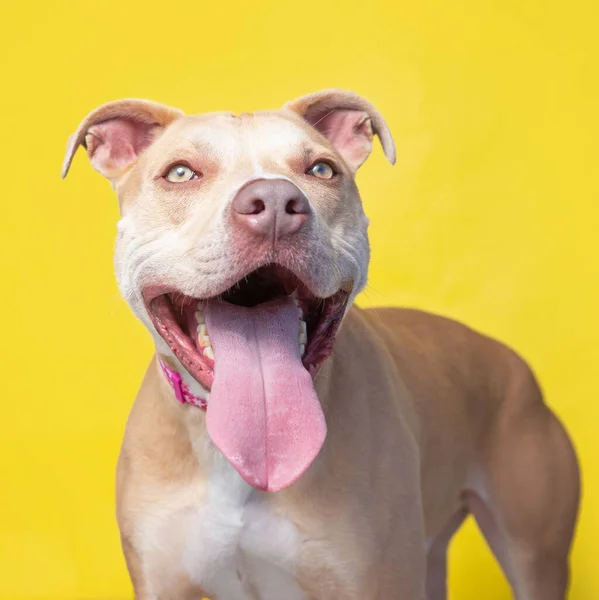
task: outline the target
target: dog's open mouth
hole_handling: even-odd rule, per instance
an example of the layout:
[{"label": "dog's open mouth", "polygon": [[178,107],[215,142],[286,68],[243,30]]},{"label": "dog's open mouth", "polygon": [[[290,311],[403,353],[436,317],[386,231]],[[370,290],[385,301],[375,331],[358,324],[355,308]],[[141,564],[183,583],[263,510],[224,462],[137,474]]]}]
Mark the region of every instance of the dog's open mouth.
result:
[{"label": "dog's open mouth", "polygon": [[342,291],[326,299],[316,298],[294,274],[279,265],[269,265],[252,272],[220,295],[206,299],[193,298],[177,293],[167,293],[145,298],[147,310],[156,329],[182,364],[210,393],[206,422],[212,440],[246,480],[257,488],[273,491],[286,487],[304,472],[320,450],[326,433],[323,414],[314,390],[312,375],[331,352],[335,335],[347,303],[349,293]]},{"label": "dog's open mouth", "polygon": [[348,297],[347,292],[341,291],[326,299],[315,298],[296,276],[282,266],[270,265],[253,271],[222,294],[210,299],[196,299],[177,293],[166,293],[146,300],[147,310],[158,332],[165,340],[173,352],[185,367],[206,389],[210,389],[214,375],[215,357],[207,315],[215,305],[224,304],[245,308],[273,307],[295,304],[297,316],[297,348],[305,368],[312,372],[330,355],[336,331],[344,312]]}]

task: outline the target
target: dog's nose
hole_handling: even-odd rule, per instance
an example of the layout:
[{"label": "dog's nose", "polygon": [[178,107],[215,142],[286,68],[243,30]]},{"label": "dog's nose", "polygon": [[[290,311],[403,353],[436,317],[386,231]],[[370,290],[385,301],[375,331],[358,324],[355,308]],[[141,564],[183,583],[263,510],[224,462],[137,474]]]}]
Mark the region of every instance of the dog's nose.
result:
[{"label": "dog's nose", "polygon": [[310,205],[304,194],[290,181],[283,179],[259,179],[251,182],[244,186],[237,194],[233,201],[233,216],[238,223],[247,230],[256,235],[277,239],[297,232],[308,219],[311,212]]}]

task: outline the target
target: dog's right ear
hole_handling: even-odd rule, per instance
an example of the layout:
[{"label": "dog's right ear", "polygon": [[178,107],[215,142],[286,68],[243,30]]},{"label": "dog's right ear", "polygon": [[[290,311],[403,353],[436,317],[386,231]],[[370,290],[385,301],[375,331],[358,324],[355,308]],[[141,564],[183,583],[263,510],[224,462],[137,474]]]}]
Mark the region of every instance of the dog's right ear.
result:
[{"label": "dog's right ear", "polygon": [[92,167],[113,182],[121,177],[137,160],[142,151],[150,145],[164,128],[185,114],[180,110],[146,100],[134,99],[126,99],[105,104],[92,111],[82,122],[75,133],[69,138],[62,169],[62,178],[66,177],[74,155],[80,144],[86,148]]}]

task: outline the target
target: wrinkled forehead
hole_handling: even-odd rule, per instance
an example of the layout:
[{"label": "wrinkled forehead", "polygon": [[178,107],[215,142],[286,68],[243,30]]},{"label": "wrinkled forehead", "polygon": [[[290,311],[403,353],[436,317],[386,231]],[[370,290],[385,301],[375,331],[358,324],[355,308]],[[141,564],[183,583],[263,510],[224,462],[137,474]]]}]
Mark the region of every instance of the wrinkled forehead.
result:
[{"label": "wrinkled forehead", "polygon": [[273,160],[310,153],[316,149],[324,148],[322,141],[316,133],[300,119],[296,119],[274,111],[236,115],[229,113],[217,113],[195,116],[186,116],[171,125],[156,144],[156,150],[163,155],[170,152],[197,152],[230,164],[249,160],[261,164],[264,159]]}]

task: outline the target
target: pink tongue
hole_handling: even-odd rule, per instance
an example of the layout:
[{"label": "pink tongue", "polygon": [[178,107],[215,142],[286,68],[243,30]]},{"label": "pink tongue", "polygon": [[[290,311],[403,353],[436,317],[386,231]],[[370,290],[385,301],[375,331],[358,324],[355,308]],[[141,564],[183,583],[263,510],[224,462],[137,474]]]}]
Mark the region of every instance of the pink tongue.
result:
[{"label": "pink tongue", "polygon": [[212,301],[208,303],[205,313],[208,331],[215,354],[214,380],[211,389],[207,413],[207,428],[213,442],[249,484],[259,489],[270,491],[278,491],[290,485],[305,472],[320,451],[326,436],[326,423],[310,374],[302,365],[299,348],[299,322],[298,309],[288,297],[249,308],[222,302]]}]

